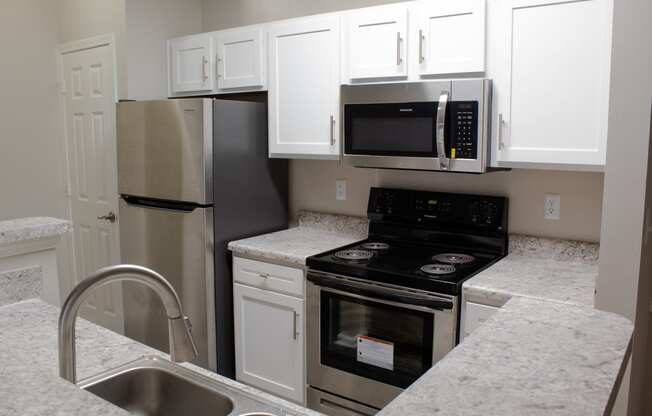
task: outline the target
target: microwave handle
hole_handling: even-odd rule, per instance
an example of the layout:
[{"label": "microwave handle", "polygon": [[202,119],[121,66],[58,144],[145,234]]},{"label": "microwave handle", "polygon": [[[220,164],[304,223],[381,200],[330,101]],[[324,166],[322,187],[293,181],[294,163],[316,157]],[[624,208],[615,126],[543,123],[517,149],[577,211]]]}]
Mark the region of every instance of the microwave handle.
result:
[{"label": "microwave handle", "polygon": [[445,132],[446,114],[447,104],[449,97],[449,91],[442,91],[440,96],[436,113],[436,143],[440,169],[445,171],[449,170],[449,160],[446,155],[445,142]]}]

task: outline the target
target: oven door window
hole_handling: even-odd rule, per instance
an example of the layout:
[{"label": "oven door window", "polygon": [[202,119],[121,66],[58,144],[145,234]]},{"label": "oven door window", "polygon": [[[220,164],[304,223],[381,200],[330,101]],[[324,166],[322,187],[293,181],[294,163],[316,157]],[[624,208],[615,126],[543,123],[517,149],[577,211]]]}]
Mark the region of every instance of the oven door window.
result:
[{"label": "oven door window", "polygon": [[321,290],[321,364],[398,387],[405,388],[411,384],[432,366],[433,346],[434,314],[385,304],[381,301],[366,300]]},{"label": "oven door window", "polygon": [[368,104],[351,104],[345,105],[345,150],[348,155],[380,155],[393,156],[434,157],[436,153],[436,118],[437,102],[419,102],[415,103]]}]

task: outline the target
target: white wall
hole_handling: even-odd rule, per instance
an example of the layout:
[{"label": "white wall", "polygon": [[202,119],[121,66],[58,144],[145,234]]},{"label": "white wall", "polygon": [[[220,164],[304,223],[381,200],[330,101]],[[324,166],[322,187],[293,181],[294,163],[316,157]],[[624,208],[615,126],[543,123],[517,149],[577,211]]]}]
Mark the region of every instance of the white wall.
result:
[{"label": "white wall", "polygon": [[341,10],[398,2],[398,0],[236,0],[203,0],[204,15],[203,24],[205,32],[250,24],[259,23],[295,17]]},{"label": "white wall", "polygon": [[60,217],[64,214],[64,195],[62,163],[63,156],[59,126],[58,90],[55,51],[58,33],[57,4],[49,0],[4,0],[0,17],[0,48],[3,54],[0,69],[0,148],[0,219],[41,215]]},{"label": "white wall", "polygon": [[167,69],[166,41],[171,38],[196,33],[202,32],[202,0],[129,0],[126,4],[126,33],[127,89],[127,98],[138,100],[167,98],[167,87],[168,74]]},{"label": "white wall", "polygon": [[[623,315],[635,322],[629,394],[629,415],[642,415],[643,398],[650,395],[650,386],[644,388],[647,348],[647,334],[649,315],[650,276],[646,274],[641,262],[642,256],[652,256],[652,247],[643,245],[643,232],[646,191],[646,181],[650,142],[650,115],[652,91],[652,50],[649,43],[652,38],[652,3],[648,0],[616,0],[614,11],[613,45],[609,123],[609,136],[603,206],[602,238],[600,252],[599,276],[596,283],[596,307]],[[615,415],[625,414],[621,408]]]},{"label": "white wall", "polygon": [[[473,193],[508,196],[510,200],[510,232],[587,241],[599,241],[603,176],[599,173],[575,173],[550,171],[516,170],[478,175],[348,168],[331,161],[296,160],[291,162],[290,204],[291,216],[295,217],[298,210],[305,209],[361,216],[366,216],[368,192],[370,186],[379,186],[449,192]],[[557,221],[544,219],[543,203],[545,193],[561,194],[561,219]],[[335,200],[335,179],[347,179],[347,201]]]}]

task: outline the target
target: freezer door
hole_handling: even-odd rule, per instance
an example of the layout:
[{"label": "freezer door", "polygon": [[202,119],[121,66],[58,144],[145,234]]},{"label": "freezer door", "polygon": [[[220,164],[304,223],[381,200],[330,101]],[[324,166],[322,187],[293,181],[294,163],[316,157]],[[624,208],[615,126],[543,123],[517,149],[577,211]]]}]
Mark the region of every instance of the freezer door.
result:
[{"label": "freezer door", "polygon": [[[120,199],[120,233],[122,262],[148,267],[162,274],[172,285],[178,294],[185,314],[191,319],[192,332],[199,354],[196,363],[205,368],[215,369],[216,362],[214,300],[213,241],[212,208],[188,208],[181,210],[153,208],[128,203]],[[149,287],[126,281],[123,285],[124,300],[125,332],[127,336],[165,352],[169,352],[169,343],[166,313],[160,300]]]},{"label": "freezer door", "polygon": [[212,99],[185,99],[183,100],[168,100],[127,102],[117,103],[117,119],[118,185],[120,194],[143,196],[167,200],[193,202],[201,204],[209,204],[213,202],[212,179]]}]

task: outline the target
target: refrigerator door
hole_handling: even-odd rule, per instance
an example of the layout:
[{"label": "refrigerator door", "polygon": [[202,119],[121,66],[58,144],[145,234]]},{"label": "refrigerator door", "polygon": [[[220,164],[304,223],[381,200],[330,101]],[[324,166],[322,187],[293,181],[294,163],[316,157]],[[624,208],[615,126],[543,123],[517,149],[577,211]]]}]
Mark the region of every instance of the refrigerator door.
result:
[{"label": "refrigerator door", "polygon": [[184,99],[182,100],[170,100],[123,102],[117,104],[118,189],[120,194],[143,196],[165,200],[193,202],[208,205],[213,202],[212,177],[212,99]]},{"label": "refrigerator door", "polygon": [[[185,313],[191,320],[193,337],[197,345],[199,356],[195,363],[215,371],[216,363],[213,255],[213,208],[199,208],[188,204],[175,207],[169,203],[157,208],[152,206],[155,201],[146,202],[135,199],[128,203],[123,197],[120,201],[120,234],[122,262],[148,267],[162,274],[172,285],[178,294]],[[135,283],[125,282],[123,286],[125,325],[125,332],[127,336],[165,352],[169,352],[169,339],[166,314],[161,302],[150,288]]]}]

